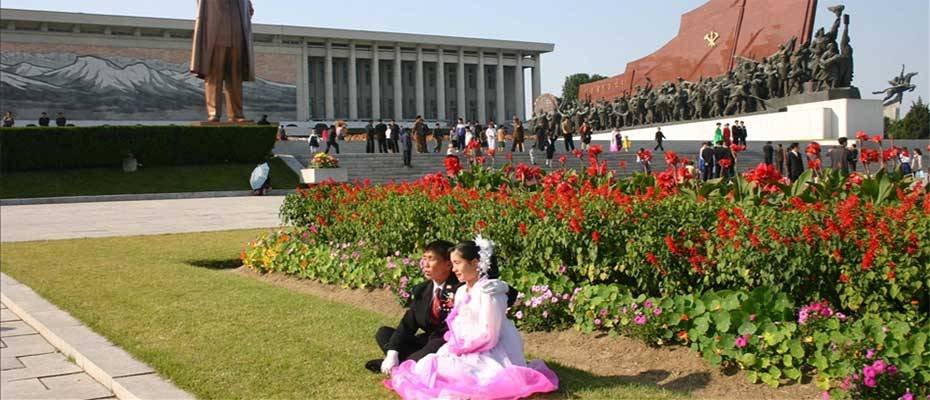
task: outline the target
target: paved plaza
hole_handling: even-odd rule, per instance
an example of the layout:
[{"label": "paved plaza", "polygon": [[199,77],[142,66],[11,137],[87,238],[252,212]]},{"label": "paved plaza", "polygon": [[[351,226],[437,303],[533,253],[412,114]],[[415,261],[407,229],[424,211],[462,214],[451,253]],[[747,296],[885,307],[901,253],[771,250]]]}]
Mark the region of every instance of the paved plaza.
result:
[{"label": "paved plaza", "polygon": [[256,196],[248,197],[134,201],[8,206],[0,207],[0,242],[67,239],[72,238],[121,236],[212,231],[270,227],[279,226],[278,212],[284,196]]},{"label": "paved plaza", "polygon": [[47,341],[40,334],[3,304],[0,304],[0,370],[0,398],[9,399],[115,399],[113,393],[86,373],[83,369],[71,361]]}]

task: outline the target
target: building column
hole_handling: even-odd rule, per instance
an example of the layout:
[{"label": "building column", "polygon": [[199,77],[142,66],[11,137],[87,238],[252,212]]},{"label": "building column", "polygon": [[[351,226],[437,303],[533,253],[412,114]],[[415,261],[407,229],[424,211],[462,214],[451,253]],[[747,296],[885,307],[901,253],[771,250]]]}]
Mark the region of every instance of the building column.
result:
[{"label": "building column", "polygon": [[436,96],[437,102],[437,118],[439,121],[446,122],[446,110],[445,87],[444,64],[444,56],[443,49],[440,47],[437,51],[437,69],[436,82],[437,92]]},{"label": "building column", "polygon": [[477,117],[480,123],[484,123],[488,120],[486,106],[486,92],[485,67],[483,49],[478,49],[477,97],[478,106],[477,109]]},{"label": "building column", "polygon": [[506,116],[504,88],[504,77],[503,54],[503,50],[498,50],[498,63],[496,69],[495,91],[496,113],[496,123],[503,124],[508,120],[508,116]]},{"label": "building column", "polygon": [[457,118],[466,118],[466,111],[465,80],[464,48],[460,47],[458,52],[457,81],[457,86],[456,90],[457,98],[457,111],[458,115]]},{"label": "building column", "polygon": [[525,104],[525,91],[524,84],[523,61],[523,53],[517,53],[517,56],[515,69],[516,111],[517,115],[522,121],[526,119]]},{"label": "building column", "polygon": [[371,67],[372,96],[371,100],[372,112],[372,119],[377,120],[382,118],[380,104],[380,95],[379,53],[377,44],[373,43],[371,46],[371,58],[372,62]]},{"label": "building column", "polygon": [[394,91],[394,118],[399,121],[403,119],[403,89],[401,49],[400,45],[398,42],[395,46],[394,63],[394,83],[393,87]]},{"label": "building column", "polygon": [[358,120],[358,100],[357,77],[357,63],[356,46],[354,42],[349,42],[348,74],[349,106],[349,120]]},{"label": "building column", "polygon": [[296,108],[297,112],[296,119],[299,121],[306,121],[310,119],[310,113],[308,99],[309,99],[308,68],[308,64],[307,45],[305,40],[301,40],[301,50],[299,54],[297,77],[296,76],[297,91]]},{"label": "building column", "polygon": [[416,114],[425,117],[425,108],[424,85],[423,51],[421,46],[419,44],[416,49],[417,53],[416,64],[415,88],[416,108]]},{"label": "building column", "polygon": [[535,104],[535,100],[541,95],[541,73],[540,54],[535,54],[533,58],[535,62],[535,65],[532,70],[532,104]]},{"label": "building column", "polygon": [[326,40],[325,45],[324,83],[325,103],[325,115],[327,120],[335,120],[334,105],[333,71],[332,52],[332,44],[330,40]]}]

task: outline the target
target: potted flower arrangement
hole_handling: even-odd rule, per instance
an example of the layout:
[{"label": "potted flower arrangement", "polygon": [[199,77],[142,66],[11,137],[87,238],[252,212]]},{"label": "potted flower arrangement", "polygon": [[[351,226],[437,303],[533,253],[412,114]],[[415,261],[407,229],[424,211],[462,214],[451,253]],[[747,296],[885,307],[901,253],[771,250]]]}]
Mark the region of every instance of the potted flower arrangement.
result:
[{"label": "potted flower arrangement", "polygon": [[322,152],[317,152],[310,161],[310,168],[301,169],[301,182],[307,184],[316,184],[329,181],[338,182],[348,182],[348,174],[346,168],[340,168],[338,160],[334,157]]}]

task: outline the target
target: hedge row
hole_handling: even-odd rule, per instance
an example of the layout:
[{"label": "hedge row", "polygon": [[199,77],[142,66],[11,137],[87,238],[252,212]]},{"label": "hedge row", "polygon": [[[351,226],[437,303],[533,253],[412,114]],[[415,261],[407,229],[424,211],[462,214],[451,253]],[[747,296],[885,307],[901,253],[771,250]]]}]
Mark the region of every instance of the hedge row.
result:
[{"label": "hedge row", "polygon": [[232,162],[241,163],[259,162],[270,152],[275,142],[276,128],[271,126],[211,127],[188,126],[98,126],[94,127],[46,127],[6,128],[0,131],[0,153],[3,171],[49,170],[120,166],[125,156],[130,152],[145,166],[156,166],[212,164]]}]

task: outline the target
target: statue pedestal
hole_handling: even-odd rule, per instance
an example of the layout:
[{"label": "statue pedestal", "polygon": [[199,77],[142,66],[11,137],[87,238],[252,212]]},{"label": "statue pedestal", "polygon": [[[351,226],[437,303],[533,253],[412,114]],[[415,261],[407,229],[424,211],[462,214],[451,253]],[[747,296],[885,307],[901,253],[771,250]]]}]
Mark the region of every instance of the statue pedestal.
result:
[{"label": "statue pedestal", "polygon": [[900,119],[900,112],[901,102],[895,102],[890,104],[884,105],[883,110],[883,116],[891,121],[896,121]]},{"label": "statue pedestal", "polygon": [[[686,123],[662,124],[662,130],[667,140],[688,141],[705,141],[713,139],[716,122],[731,122],[735,119],[745,122],[748,133],[747,141],[808,141],[835,140],[841,137],[854,139],[857,131],[864,131],[870,134],[883,132],[882,105],[881,100],[843,98],[787,106],[785,111],[737,115]],[[628,129],[621,129],[621,134],[635,141],[654,141],[655,126]],[[594,134],[592,140],[610,141],[610,132]]]},{"label": "statue pedestal", "polygon": [[215,122],[207,121],[196,121],[191,123],[191,125],[196,126],[215,126],[219,127],[226,126],[249,126],[256,125],[255,121],[251,120],[246,120],[237,122],[231,121],[219,121]]}]

